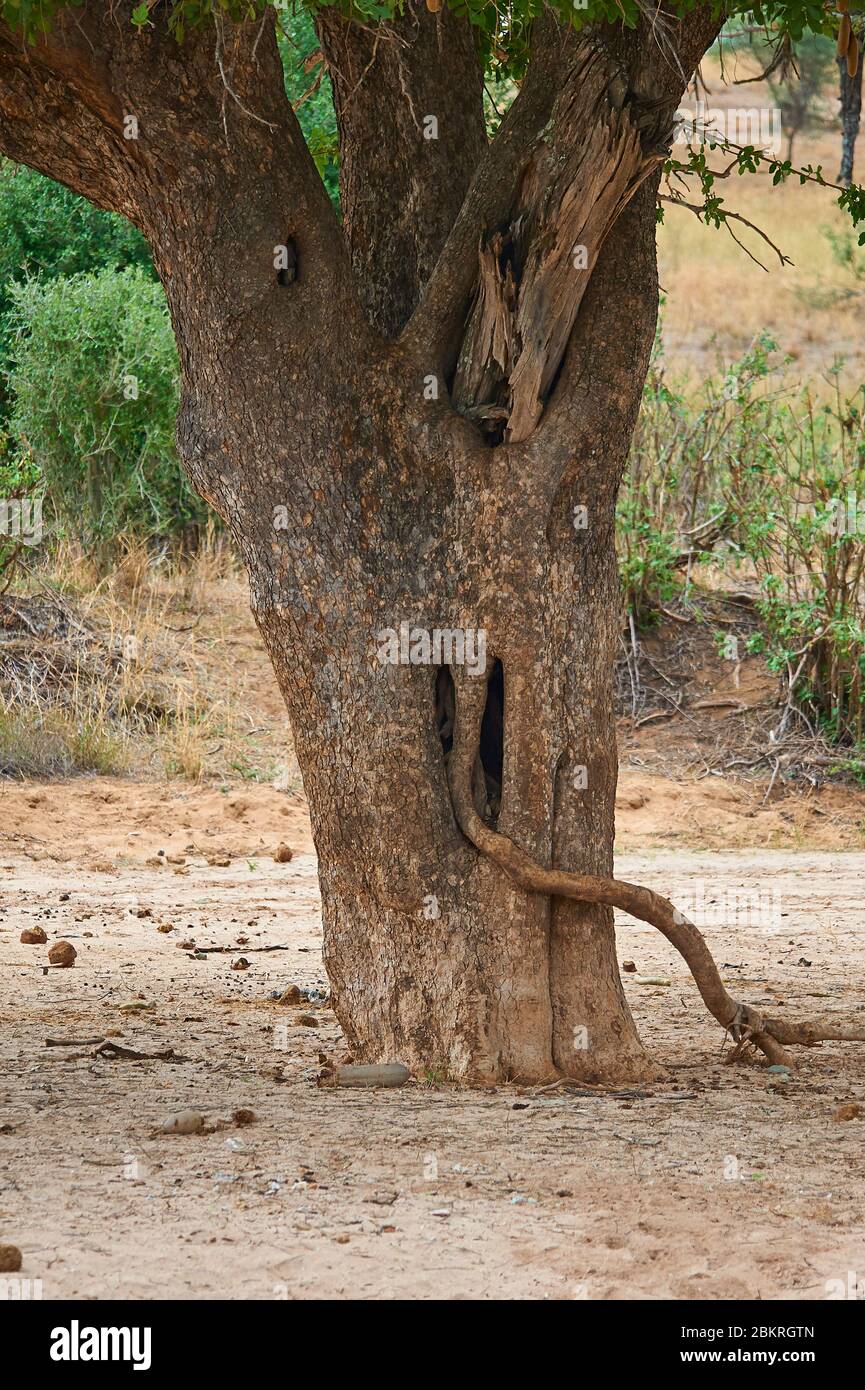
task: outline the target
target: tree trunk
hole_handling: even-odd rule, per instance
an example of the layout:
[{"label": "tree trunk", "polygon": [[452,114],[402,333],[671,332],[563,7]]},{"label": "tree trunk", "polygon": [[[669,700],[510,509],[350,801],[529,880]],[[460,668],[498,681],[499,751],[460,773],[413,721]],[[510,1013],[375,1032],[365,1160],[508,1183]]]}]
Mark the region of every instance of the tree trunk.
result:
[{"label": "tree trunk", "polygon": [[[113,13],[92,2],[31,49],[0,25],[0,147],[135,220],[150,240],[177,334],[183,381],[177,439],[191,480],[227,521],[249,573],[252,606],[288,706],[319,858],[327,965],[337,1014],[355,1056],[476,1081],[543,1081],[557,1075],[618,1082],[652,1075],[621,990],[610,906],[519,886],[458,824],[449,772],[462,707],[478,714],[472,793],[480,824],[549,869],[610,879],[617,763],[611,683],[619,610],[614,544],[615,501],[648,365],[658,303],[653,230],[656,185],[683,85],[719,24],[707,6],[679,25],[642,20],[638,34],[609,27],[577,35],[547,15],[535,23],[530,71],[493,145],[486,147],[472,37],[467,22],[410,5],[387,51],[329,14],[320,25],[326,51],[341,67],[334,84],[343,150],[344,238],[284,97],[273,25],[217,23],[217,36],[196,29],[179,49],[158,24],[132,35],[127,0]],[[420,206],[413,239],[383,194],[387,170],[372,139],[377,105],[390,136],[426,159],[431,189],[403,169],[402,195]],[[416,122],[436,114],[443,144],[424,152]],[[355,90],[371,64],[387,100]],[[445,31],[460,80],[436,56]],[[666,62],[661,43],[679,43],[680,62]],[[290,246],[291,275],[278,271],[280,249]],[[460,155],[453,129],[462,120],[468,144]]]},{"label": "tree trunk", "polygon": [[[486,716],[475,780],[476,801],[486,820],[542,861],[586,873],[610,875],[616,771],[611,675],[619,612],[611,501],[591,494],[589,527],[576,532],[572,513],[585,476],[562,491],[550,520],[518,487],[491,490],[478,466],[477,443],[465,437],[449,443],[458,484],[452,496],[405,494],[397,544],[387,543],[373,515],[358,521],[365,538],[325,596],[305,597],[270,564],[251,559],[254,610],[289,709],[312,818],[322,891],[325,959],[338,1018],[359,1061],[401,1059],[414,1069],[485,1081],[550,1079],[557,1071],[591,1080],[645,1076],[648,1070],[621,990],[610,909],[524,893],[466,841],[455,821],[447,783],[453,679],[483,688]],[[435,472],[430,455],[419,452],[410,428],[398,428],[375,444],[389,474]],[[436,648],[436,630],[465,634],[467,664]],[[625,439],[605,446],[600,465],[622,467]]]},{"label": "tree trunk", "polygon": [[838,59],[840,79],[840,97],[842,136],[842,154],[838,182],[847,186],[853,181],[855,147],[860,125],[862,97],[862,64],[861,57],[854,77],[849,76],[847,68],[847,58]]}]

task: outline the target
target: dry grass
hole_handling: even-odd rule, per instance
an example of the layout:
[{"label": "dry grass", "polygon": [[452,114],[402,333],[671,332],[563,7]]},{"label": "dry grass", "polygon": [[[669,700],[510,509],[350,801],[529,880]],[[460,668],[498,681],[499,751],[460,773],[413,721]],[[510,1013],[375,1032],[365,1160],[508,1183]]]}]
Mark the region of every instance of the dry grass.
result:
[{"label": "dry grass", "polygon": [[[268,712],[255,726],[243,710],[259,703],[260,684],[272,685],[249,612],[246,587],[224,539],[211,535],[191,560],[154,554],[138,543],[127,545],[115,569],[101,577],[81,554],[60,546],[40,570],[28,570],[0,602],[0,775],[47,777],[81,772],[154,774],[200,781],[212,778],[270,780],[285,757],[287,726],[272,688],[264,693]],[[248,675],[257,688],[255,701],[247,700],[242,660],[235,659],[238,644],[248,648],[251,659]],[[250,732],[268,737],[251,740]]]},{"label": "dry grass", "polygon": [[[769,247],[754,233],[738,225],[734,231],[769,270],[754,264],[726,231],[705,226],[692,213],[667,205],[659,237],[660,276],[667,298],[663,334],[669,363],[675,373],[684,369],[701,374],[738,357],[761,331],[768,330],[794,359],[800,375],[821,377],[839,355],[847,361],[842,379],[855,388],[865,379],[865,335],[861,332],[865,293],[827,304],[818,302],[830,290],[849,291],[857,288],[851,274],[835,262],[824,229],[848,229],[850,220],[837,208],[834,190],[792,180],[776,188],[763,171],[755,175],[732,176],[714,186],[726,205],[756,223],[795,264],[783,267]],[[840,156],[840,134],[836,128],[798,137],[794,151],[794,166],[822,165],[826,178],[835,180]],[[711,105],[724,108],[772,105],[763,84],[724,88],[719,79],[717,65],[705,65]],[[718,149],[709,155],[710,167],[721,170],[728,160]],[[865,134],[856,174],[865,180]],[[827,104],[833,109],[833,92],[827,92]]]}]

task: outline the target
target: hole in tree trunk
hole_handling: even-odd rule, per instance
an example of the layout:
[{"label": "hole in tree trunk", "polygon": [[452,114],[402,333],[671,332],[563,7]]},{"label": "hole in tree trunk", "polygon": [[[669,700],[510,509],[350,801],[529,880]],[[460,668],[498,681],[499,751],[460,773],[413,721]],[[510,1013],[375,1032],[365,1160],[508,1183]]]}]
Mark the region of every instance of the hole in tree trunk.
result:
[{"label": "hole in tree trunk", "polygon": [[[481,724],[480,741],[475,767],[473,787],[477,810],[486,821],[496,823],[500,812],[504,753],[504,675],[502,662],[498,659],[493,662],[488,675],[486,700]],[[452,749],[455,703],[453,678],[449,667],[438,667],[436,682],[436,725],[442,744],[443,753],[446,761]]]}]

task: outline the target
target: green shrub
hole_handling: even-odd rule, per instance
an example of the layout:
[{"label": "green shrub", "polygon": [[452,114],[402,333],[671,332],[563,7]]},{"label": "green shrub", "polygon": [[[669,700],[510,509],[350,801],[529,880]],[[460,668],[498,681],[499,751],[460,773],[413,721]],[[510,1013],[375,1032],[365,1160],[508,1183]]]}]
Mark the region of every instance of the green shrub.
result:
[{"label": "green shrub", "polygon": [[813,732],[820,731],[830,740],[860,747],[865,741],[865,408],[865,387],[848,400],[837,386],[834,400],[816,404],[807,390],[764,408],[758,448],[731,468],[726,491],[734,536],[753,567],[760,587],[759,607],[765,631],[751,642],[751,649],[763,651],[770,667],[781,675],[788,699],[781,732],[795,711]]},{"label": "green shrub", "polygon": [[687,394],[685,384],[668,382],[658,338],[644,389],[640,414],[619,495],[617,541],[623,601],[639,626],[648,623],[680,588],[680,576],[689,572],[729,530],[729,513],[723,489],[732,461],[752,451],[762,426],[764,406],[756,388],[768,375],[775,344],[765,336],[725,373],[705,379],[695,393]]},{"label": "green shrub", "polygon": [[14,334],[14,365],[9,378],[12,403],[10,430],[41,471],[48,503],[62,529],[97,554],[106,554],[120,534],[144,537],[170,534],[207,517],[206,505],[191,491],[180,470],[173,438],[178,392],[176,349],[162,290],[140,267],[122,271],[106,270],[47,281],[31,280],[12,288],[10,316]]},{"label": "green shrub", "polygon": [[764,335],[728,372],[706,379],[692,395],[665,381],[660,352],[654,357],[618,505],[617,542],[624,604],[636,622],[646,622],[682,587],[691,565],[711,558],[728,573],[735,564],[741,582],[752,582],[763,627],[748,643],[779,676],[785,701],[777,732],[780,737],[793,723],[858,752],[865,747],[865,387],[846,398],[839,385],[840,367],[834,371],[834,397],[815,401],[809,388],[794,388],[786,382],[774,343]]},{"label": "green shrub", "polygon": [[106,268],[118,269],[137,264],[155,279],[149,249],[138,230],[121,217],[101,211],[61,185],[27,167],[0,159],[0,423],[9,412],[4,383],[12,364],[10,357],[11,330],[8,317],[14,285],[34,276],[43,280]]}]

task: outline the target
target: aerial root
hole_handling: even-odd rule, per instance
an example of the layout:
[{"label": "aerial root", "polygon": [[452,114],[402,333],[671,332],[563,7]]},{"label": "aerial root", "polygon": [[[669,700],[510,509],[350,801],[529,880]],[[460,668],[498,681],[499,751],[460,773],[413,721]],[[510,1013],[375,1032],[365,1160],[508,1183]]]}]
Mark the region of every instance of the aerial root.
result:
[{"label": "aerial root", "polygon": [[841,1026],[828,1020],[794,1022],[765,1016],[750,1005],[737,1002],[728,992],[702,933],[670,901],[647,888],[615,879],[576,874],[557,869],[546,869],[505,835],[491,829],[480,817],[473,802],[471,779],[483,708],[483,682],[460,682],[448,772],[451,797],[459,827],[480,852],[492,860],[524,891],[606,905],[620,910],[657,928],[684,958],[707,1008],[737,1045],[733,1055],[737,1060],[748,1042],[761,1050],[770,1065],[795,1066],[788,1045],[814,1046],[823,1041],[865,1041],[865,1027]]}]

